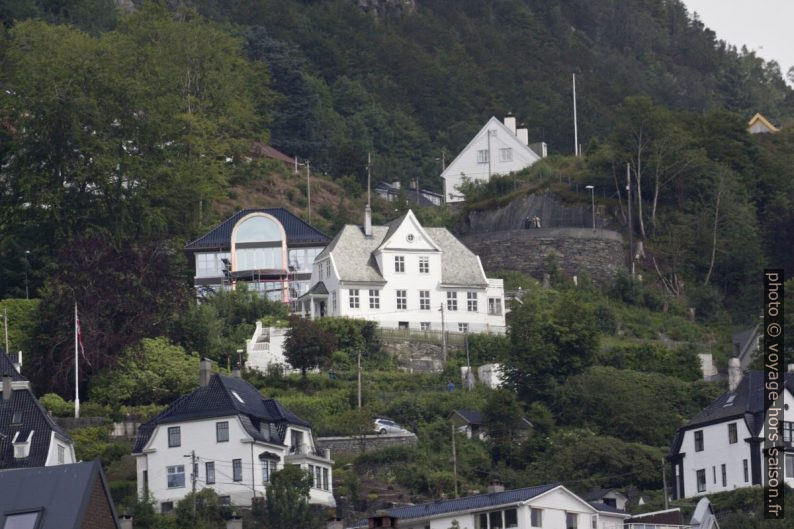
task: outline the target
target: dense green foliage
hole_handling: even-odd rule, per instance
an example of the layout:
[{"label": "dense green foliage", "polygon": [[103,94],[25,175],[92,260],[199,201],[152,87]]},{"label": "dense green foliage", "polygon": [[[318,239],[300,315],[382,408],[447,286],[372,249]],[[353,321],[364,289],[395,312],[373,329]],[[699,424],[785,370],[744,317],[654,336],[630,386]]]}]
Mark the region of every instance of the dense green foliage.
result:
[{"label": "dense green foliage", "polygon": [[296,465],[286,465],[283,469],[274,472],[271,478],[271,485],[267,488],[266,495],[265,510],[268,529],[290,529],[298,527],[311,529],[320,525],[310,508],[308,501],[310,488],[312,487],[313,479],[307,472]]},{"label": "dense green foliage", "polygon": [[326,366],[330,359],[331,354],[336,348],[336,339],[333,334],[325,331],[318,323],[296,316],[291,316],[289,320],[290,327],[284,343],[284,355],[287,361],[296,369],[300,369],[305,379],[308,370]]}]

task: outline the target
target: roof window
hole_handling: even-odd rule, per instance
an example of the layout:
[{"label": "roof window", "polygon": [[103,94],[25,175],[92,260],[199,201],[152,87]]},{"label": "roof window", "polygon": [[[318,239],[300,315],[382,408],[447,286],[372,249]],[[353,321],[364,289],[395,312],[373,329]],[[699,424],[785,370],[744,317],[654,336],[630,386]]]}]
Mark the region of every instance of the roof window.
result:
[{"label": "roof window", "polygon": [[732,395],[730,395],[727,400],[723,407],[729,407],[733,405],[736,395],[734,394]]},{"label": "roof window", "polygon": [[245,402],[235,390],[231,390],[232,395],[237,399],[240,403],[245,404]]}]

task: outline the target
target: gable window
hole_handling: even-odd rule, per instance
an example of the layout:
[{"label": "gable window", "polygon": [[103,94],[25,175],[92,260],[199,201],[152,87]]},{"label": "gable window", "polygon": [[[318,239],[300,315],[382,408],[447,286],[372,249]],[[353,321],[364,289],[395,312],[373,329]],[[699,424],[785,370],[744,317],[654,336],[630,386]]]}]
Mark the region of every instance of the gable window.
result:
[{"label": "gable window", "polygon": [[543,513],[543,509],[534,508],[530,508],[530,522],[531,527],[542,527]]},{"label": "gable window", "polygon": [[407,290],[396,290],[396,294],[397,310],[407,310]]},{"label": "gable window", "polygon": [[743,467],[744,481],[745,483],[749,482],[749,477],[748,460],[744,458],[743,463]]},{"label": "gable window", "polygon": [[3,529],[34,529],[38,527],[39,517],[42,511],[38,511],[19,513],[7,514]]},{"label": "gable window", "polygon": [[577,529],[578,514],[574,513],[566,513],[566,529]]},{"label": "gable window", "polygon": [[467,333],[469,329],[468,323],[459,323],[458,326],[458,332],[463,333]]},{"label": "gable window", "polygon": [[499,298],[488,298],[488,315],[495,315],[499,316],[502,315],[502,300]]},{"label": "gable window", "polygon": [[275,464],[273,461],[266,459],[262,459],[261,464],[262,462],[262,483],[266,484],[270,483],[271,474],[275,469]]},{"label": "gable window", "polygon": [[167,466],[167,488],[181,488],[185,486],[185,476],[184,465],[179,465],[175,466]]},{"label": "gable window", "polygon": [[447,292],[447,311],[457,311],[457,292]]},{"label": "gable window", "polygon": [[379,290],[375,289],[369,289],[369,309],[379,309],[380,307]]},{"label": "gable window", "polygon": [[177,426],[178,427],[168,427],[168,447],[177,447],[181,446],[181,428]]},{"label": "gable window", "polygon": [[220,422],[216,422],[216,442],[229,442],[229,425],[228,421],[222,421]]},{"label": "gable window", "polygon": [[500,158],[500,162],[511,162],[513,158],[512,153],[512,149],[510,148],[500,148],[499,151]]},{"label": "gable window", "polygon": [[696,471],[696,478],[697,492],[705,492],[706,488],[706,473],[705,469],[700,469]]},{"label": "gable window", "polygon": [[205,462],[205,470],[206,478],[205,480],[206,484],[215,484],[215,473],[214,462]]},{"label": "gable window", "polygon": [[723,487],[727,487],[727,473],[726,464],[722,464],[721,467],[722,485]]},{"label": "gable window", "polygon": [[489,154],[488,150],[478,150],[477,153],[477,163],[488,163],[489,159]]},{"label": "gable window", "polygon": [[65,447],[62,445],[58,444],[57,447],[57,453],[58,463],[60,464],[64,464],[65,462]]},{"label": "gable window", "polygon": [[699,430],[694,432],[694,446],[696,452],[703,451],[704,449],[703,430]]},{"label": "gable window", "polygon": [[469,312],[477,312],[478,308],[477,303],[477,292],[467,292],[467,306]]},{"label": "gable window", "polygon": [[783,432],[783,438],[784,442],[788,442],[790,443],[794,441],[794,422],[784,421],[782,426]]},{"label": "gable window", "polygon": [[233,462],[233,481],[237,482],[242,480],[242,459],[233,459],[232,464]]},{"label": "gable window", "polygon": [[737,424],[735,423],[732,423],[728,424],[728,430],[729,444],[733,444],[737,443],[738,439],[737,430]]},{"label": "gable window", "polygon": [[430,310],[430,291],[419,291],[420,310]]},{"label": "gable window", "polygon": [[419,273],[426,274],[430,273],[429,272],[429,257],[427,256],[420,256],[419,259]]},{"label": "gable window", "polygon": [[359,308],[360,304],[359,289],[349,289],[349,308]]},{"label": "gable window", "polygon": [[405,271],[405,257],[403,256],[395,256],[394,265],[395,263],[395,272],[401,273]]}]

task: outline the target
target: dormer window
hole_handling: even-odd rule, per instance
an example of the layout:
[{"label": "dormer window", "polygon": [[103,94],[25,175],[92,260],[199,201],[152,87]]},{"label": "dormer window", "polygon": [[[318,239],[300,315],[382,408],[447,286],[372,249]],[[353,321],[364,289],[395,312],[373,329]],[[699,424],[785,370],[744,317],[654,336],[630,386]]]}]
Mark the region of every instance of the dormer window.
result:
[{"label": "dormer window", "polygon": [[12,417],[11,425],[18,425],[22,423],[22,415],[21,411],[14,411]]},{"label": "dormer window", "polygon": [[30,452],[31,442],[34,432],[32,429],[27,436],[26,440],[22,441],[20,437],[20,433],[18,430],[15,434],[12,440],[12,443],[14,447],[14,459],[23,459],[28,457]]},{"label": "dormer window", "polygon": [[235,390],[231,390],[232,395],[237,399],[240,403],[245,404],[244,400],[240,397],[240,396]]}]

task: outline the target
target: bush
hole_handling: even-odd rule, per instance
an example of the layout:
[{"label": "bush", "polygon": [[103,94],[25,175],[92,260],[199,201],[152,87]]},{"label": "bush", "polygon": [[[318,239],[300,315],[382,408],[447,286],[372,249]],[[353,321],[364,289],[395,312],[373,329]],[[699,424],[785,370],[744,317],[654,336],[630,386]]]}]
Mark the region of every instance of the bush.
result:
[{"label": "bush", "polygon": [[54,415],[60,417],[74,416],[74,403],[70,401],[68,402],[58,395],[53,393],[47,393],[39,399],[40,404]]}]

